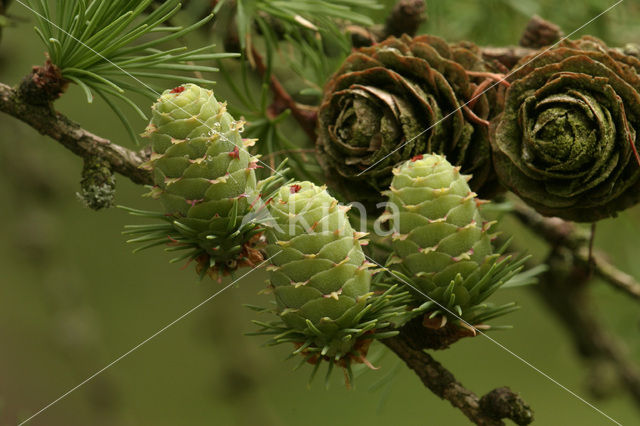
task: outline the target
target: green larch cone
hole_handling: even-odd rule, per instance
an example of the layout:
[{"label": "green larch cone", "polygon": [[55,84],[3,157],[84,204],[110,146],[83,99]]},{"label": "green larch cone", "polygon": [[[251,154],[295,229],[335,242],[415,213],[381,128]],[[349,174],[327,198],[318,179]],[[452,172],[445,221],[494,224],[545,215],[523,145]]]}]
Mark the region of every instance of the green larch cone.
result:
[{"label": "green larch cone", "polygon": [[377,296],[371,290],[371,270],[361,246],[363,234],[354,231],[346,215],[348,208],[341,206],[325,189],[307,181],[282,186],[269,205],[274,225],[266,231],[268,243],[266,250],[271,260],[269,286],[275,296],[279,321],[272,323],[256,323],[263,327],[262,334],[276,334],[271,343],[293,342],[297,349],[293,352],[303,354],[305,361],[318,365],[321,360],[330,361],[330,370],[335,363],[349,371],[351,362],[367,362],[365,357],[370,343],[376,338],[388,337],[396,332],[375,332],[390,325],[387,320],[404,308],[394,303],[393,290]]},{"label": "green larch cone", "polygon": [[257,166],[257,158],[251,156],[245,148],[253,142],[243,140],[241,136],[243,122],[235,120],[226,110],[226,104],[217,101],[213,93],[194,84],[186,84],[164,92],[152,108],[152,118],[143,136],[150,138],[152,151],[151,160],[143,166],[152,171],[155,185],[149,195],[162,203],[165,214],[141,213],[161,218],[167,223],[160,225],[129,226],[128,234],[144,234],[130,241],[148,243],[142,248],[168,243],[172,250],[186,250],[177,260],[196,261],[197,270],[203,276],[207,274],[217,278],[243,265],[252,266],[263,259],[261,252],[255,248],[262,231],[254,222],[245,219],[259,199],[259,189],[254,170]]},{"label": "green larch cone", "polygon": [[515,309],[515,303],[494,308],[482,303],[520,270],[524,259],[514,262],[495,251],[492,245],[491,222],[484,221],[478,209],[479,201],[468,185],[469,176],[460,174],[460,168],[452,166],[442,155],[418,155],[396,168],[390,189],[384,193],[390,198],[385,217],[391,224],[394,256],[389,262],[394,276],[401,277],[414,299],[413,306],[420,306],[416,311],[428,313],[426,319],[441,318],[443,326],[446,319],[465,327],[480,325],[484,321]]}]

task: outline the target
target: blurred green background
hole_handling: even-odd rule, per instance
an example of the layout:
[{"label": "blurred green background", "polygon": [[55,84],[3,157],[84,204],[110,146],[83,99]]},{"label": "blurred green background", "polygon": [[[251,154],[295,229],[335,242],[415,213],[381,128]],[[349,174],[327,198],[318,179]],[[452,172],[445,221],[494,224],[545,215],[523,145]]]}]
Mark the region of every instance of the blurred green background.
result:
[{"label": "blurred green background", "polygon": [[[168,256],[156,249],[133,255],[120,234],[125,224],[140,222],[118,209],[98,213],[84,209],[74,193],[78,190],[82,162],[59,145],[16,120],[0,115],[0,394],[0,425],[14,425],[37,411],[221,288],[220,284],[207,280],[199,282],[190,267],[186,272],[167,262]],[[264,288],[264,274],[256,271],[29,422],[33,425],[323,425],[327,424],[466,425],[465,417],[422,387],[420,380],[380,347],[374,363],[382,369],[361,375],[354,390],[346,390],[337,374],[328,392],[319,381],[307,389],[308,367],[292,372],[295,361],[282,362],[290,347],[263,348],[261,338],[243,336],[255,314],[240,306],[244,303],[266,305],[268,298],[257,293]],[[534,407],[538,425],[607,425],[610,421],[482,336],[458,342],[449,350],[433,354],[465,385],[480,395],[503,384],[513,387]],[[428,0],[429,19],[422,30],[453,40],[469,39],[481,44],[516,44],[529,17],[535,13],[557,22],[568,34],[615,2],[611,0],[560,2],[548,0]],[[496,301],[517,301],[523,308],[503,320],[515,329],[491,334],[495,339],[573,391],[585,397],[622,424],[640,424],[639,412],[623,392],[603,401],[592,400],[586,389],[587,372],[566,336],[531,290],[505,290],[496,296]],[[13,85],[35,65],[43,62],[43,48],[32,29],[34,19],[15,1],[11,8],[14,25],[4,29],[0,50],[0,81]],[[640,233],[640,211],[637,207],[599,225],[596,246],[609,252],[614,263],[640,278],[637,237]],[[638,305],[598,282],[591,290],[602,320],[628,343],[631,355],[640,362],[640,312]],[[56,107],[97,134],[127,144],[126,134],[117,119],[98,101],[88,107],[79,89],[73,85]],[[595,35],[614,45],[640,41],[640,1],[627,0],[579,32]],[[139,197],[145,190],[119,176],[117,204],[154,209],[153,201]],[[512,227],[518,242],[539,253],[541,245],[531,235]],[[200,46],[209,36],[202,33],[189,41]],[[391,379],[374,391],[369,388],[387,375]],[[220,83],[216,89],[223,99],[228,93]],[[200,8],[204,2],[192,1],[189,7]],[[189,20],[189,9],[179,18]]]}]

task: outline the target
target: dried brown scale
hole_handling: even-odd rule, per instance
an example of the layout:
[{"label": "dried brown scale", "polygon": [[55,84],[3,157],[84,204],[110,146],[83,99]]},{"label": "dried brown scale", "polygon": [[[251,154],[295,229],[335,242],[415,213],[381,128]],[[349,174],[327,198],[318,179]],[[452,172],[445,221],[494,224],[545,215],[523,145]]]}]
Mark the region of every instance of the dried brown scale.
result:
[{"label": "dried brown scale", "polygon": [[637,155],[637,132],[640,128],[640,60],[608,48],[603,42],[591,37],[584,37],[579,40],[562,42],[558,47],[522,59],[508,79],[512,84],[507,92],[504,113],[492,120],[491,137],[495,169],[502,184],[517,194],[542,214],[577,221],[594,221],[611,216],[640,201],[640,159]]},{"label": "dried brown scale", "polygon": [[[518,56],[517,53],[513,56],[517,57]],[[501,50],[499,47],[497,50],[496,48],[496,51]],[[505,50],[507,49],[502,49]]]},{"label": "dried brown scale", "polygon": [[503,67],[500,71],[503,72],[507,72],[515,67],[515,66],[522,58],[533,54],[537,52],[537,50],[518,46],[514,46],[510,47],[481,47],[481,53],[483,58],[494,66]]},{"label": "dried brown scale", "polygon": [[196,265],[196,273],[201,274],[204,270],[211,279],[221,282],[223,277],[230,275],[232,270],[233,271],[239,268],[250,267],[255,267],[265,259],[264,253],[258,248],[263,237],[263,234],[256,234],[247,242],[242,245],[242,249],[238,254],[235,259],[230,260],[226,268],[221,270],[210,268],[210,264],[211,256],[204,254],[195,259]]},{"label": "dried brown scale", "polygon": [[[436,37],[425,35],[412,38],[405,35],[399,38],[392,37],[371,47],[357,49],[346,60],[341,68],[328,82],[318,116],[317,139],[318,156],[329,183],[347,199],[372,204],[379,200],[379,192],[387,187],[391,179],[391,169],[400,162],[426,152],[443,153],[453,164],[462,165],[462,172],[473,174],[472,189],[485,197],[493,195],[497,189],[490,163],[487,121],[497,114],[501,104],[502,88],[497,84],[478,94],[477,89],[489,75],[494,75],[498,70],[491,67],[481,58],[479,48],[469,43],[449,44]],[[473,106],[463,106],[473,99]]]}]

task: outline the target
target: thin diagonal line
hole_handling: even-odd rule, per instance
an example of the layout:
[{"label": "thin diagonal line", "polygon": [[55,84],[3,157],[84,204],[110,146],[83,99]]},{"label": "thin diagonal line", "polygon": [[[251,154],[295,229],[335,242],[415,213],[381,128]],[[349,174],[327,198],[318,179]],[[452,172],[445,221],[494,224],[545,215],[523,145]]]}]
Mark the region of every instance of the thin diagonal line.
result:
[{"label": "thin diagonal line", "polygon": [[395,273],[365,254],[366,258],[394,276],[408,286],[425,297],[427,299],[433,302],[472,329],[477,333],[488,339],[499,347],[549,380],[567,392],[605,417],[617,425],[621,426],[623,425],[571,390],[520,356],[515,353],[505,346],[496,340],[469,323],[453,312],[417,288]]},{"label": "thin diagonal line", "polygon": [[[20,4],[59,30],[109,63],[122,72],[133,79],[140,84],[145,87],[157,96],[162,95],[157,92],[150,86],[104,56],[54,23],[20,0],[15,0]],[[239,149],[242,150],[251,155],[244,147],[235,143],[229,139],[220,132],[216,131],[205,122],[198,118],[195,120],[206,126],[209,130],[218,135],[224,140],[231,143]],[[285,177],[282,174],[265,163],[258,158],[257,161],[264,165],[276,174],[280,176]],[[184,109],[171,100],[170,101],[173,105],[182,111],[188,113],[190,113]],[[234,180],[236,179],[230,174]]]},{"label": "thin diagonal line", "polygon": [[180,316],[179,317],[163,327],[147,338],[142,341],[104,367],[97,371],[80,383],[72,388],[25,420],[18,424],[18,426],[22,426],[46,410],[60,401],[79,388],[84,385],[109,368],[138,349],[145,344],[177,323],[214,298],[229,288],[234,284],[251,273],[256,270],[282,252],[280,251],[269,258],[265,260],[258,265],[229,284]]},{"label": "thin diagonal line", "polygon": [[468,101],[433,124],[395,149],[373,164],[368,167],[356,176],[360,176],[365,173],[396,152],[434,127],[477,99],[482,95],[504,81],[514,73],[527,65],[543,54],[547,52],[556,46],[600,17],[624,1],[625,0],[620,0],[578,28],[569,34],[536,55],[530,60],[510,72],[483,91],[472,98]]}]

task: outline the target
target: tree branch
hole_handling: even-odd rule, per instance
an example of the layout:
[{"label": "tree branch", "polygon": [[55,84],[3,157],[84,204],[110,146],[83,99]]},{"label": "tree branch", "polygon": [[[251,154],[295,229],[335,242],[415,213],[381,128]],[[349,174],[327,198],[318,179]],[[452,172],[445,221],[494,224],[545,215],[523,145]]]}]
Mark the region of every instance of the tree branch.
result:
[{"label": "tree branch", "polygon": [[[82,128],[62,114],[55,111],[50,103],[30,104],[20,97],[17,91],[7,85],[0,83],[0,111],[12,116],[26,123],[42,134],[49,136],[77,155],[87,160],[97,157],[109,163],[111,169],[139,184],[153,184],[152,175],[147,171],[138,167],[148,158],[148,154],[143,151],[136,152],[113,143]],[[480,406],[481,400],[455,380],[454,376],[426,353],[411,346],[404,336],[392,339],[388,339],[384,342],[405,361],[419,376],[428,388],[442,398],[446,399],[459,408],[473,421],[480,425],[503,425],[499,418],[514,418],[511,413],[517,413],[527,420],[517,424],[529,424],[532,418],[531,410],[516,395],[508,391],[509,398],[485,398],[482,410]],[[462,336],[447,336],[447,343],[440,346],[445,347]]]},{"label": "tree branch", "polygon": [[12,116],[26,123],[42,134],[49,136],[77,155],[85,159],[92,157],[98,157],[108,162],[111,166],[111,170],[127,177],[136,184],[153,184],[151,172],[138,168],[142,163],[147,160],[148,156],[144,151],[134,151],[113,143],[82,128],[62,114],[54,110],[51,104],[42,104],[36,105],[28,103],[25,99],[19,96],[16,90],[0,82],[0,111]]},{"label": "tree branch", "polygon": [[481,398],[471,391],[467,389],[444,367],[427,353],[421,350],[414,348],[410,341],[401,335],[394,337],[380,340],[402,359],[418,376],[426,387],[439,397],[446,400],[461,411],[467,418],[477,425],[488,426],[496,426],[505,425],[500,419],[509,418],[519,425],[527,425],[533,421],[533,413],[527,404],[516,394],[507,388],[496,389]]},{"label": "tree branch", "polygon": [[598,251],[593,252],[590,260],[588,251],[589,237],[585,231],[576,228],[574,224],[552,217],[544,217],[529,207],[521,203],[517,203],[514,208],[514,214],[521,222],[533,230],[553,247],[563,246],[572,250],[576,253],[577,259],[585,265],[592,264],[596,275],[615,288],[635,299],[640,300],[640,283],[632,277],[608,262],[604,254]]},{"label": "tree branch", "polygon": [[[291,114],[313,143],[316,138],[315,130],[317,119],[317,108],[298,104],[286,90],[275,75],[271,73],[270,78],[270,85],[274,98],[272,103],[269,107],[269,111],[273,119],[287,109],[291,109]],[[267,68],[262,57],[255,48],[252,51],[252,56],[255,63],[256,69],[260,75],[264,77],[267,72]]]},{"label": "tree branch", "polygon": [[[640,300],[640,284],[633,277],[617,268],[606,260],[599,252],[594,255],[595,261],[595,271],[596,275],[617,289],[638,300]],[[583,262],[588,261],[588,254],[583,250],[579,252],[583,261]]]},{"label": "tree branch", "polygon": [[627,356],[623,344],[614,336],[607,333],[592,310],[587,285],[591,275],[589,265],[571,250],[565,247],[557,247],[551,253],[546,262],[550,269],[540,278],[537,288],[539,294],[568,330],[580,355],[587,361],[593,365],[604,363],[609,365],[617,375],[620,383],[624,385],[636,402],[640,405],[640,371],[637,367]]},{"label": "tree branch", "polygon": [[523,223],[551,244],[552,250],[547,261],[549,270],[540,278],[536,290],[548,306],[567,328],[580,355],[594,367],[592,371],[597,372],[596,368],[604,364],[614,371],[619,380],[640,406],[640,370],[627,355],[623,343],[604,329],[601,322],[590,308],[590,299],[588,293],[588,282],[594,272],[607,283],[637,299],[640,291],[640,284],[631,277],[606,261],[602,253],[596,252],[589,258],[588,237],[571,223],[555,218],[543,217],[532,209],[522,204],[515,204],[515,216]]}]

